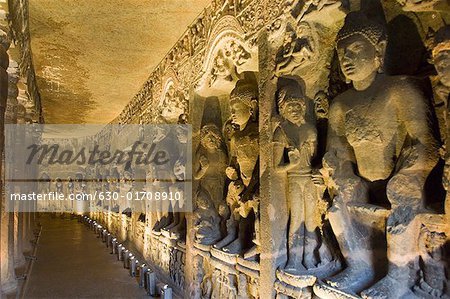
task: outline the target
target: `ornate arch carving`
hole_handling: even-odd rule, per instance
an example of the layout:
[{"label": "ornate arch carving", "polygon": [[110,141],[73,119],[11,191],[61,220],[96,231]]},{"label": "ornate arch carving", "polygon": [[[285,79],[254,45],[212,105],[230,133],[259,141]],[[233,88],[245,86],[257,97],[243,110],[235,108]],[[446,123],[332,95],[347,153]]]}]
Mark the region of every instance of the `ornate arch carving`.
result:
[{"label": "ornate arch carving", "polygon": [[243,73],[249,71],[254,72],[258,72],[258,51],[257,46],[252,46],[246,41],[243,30],[236,18],[231,16],[224,16],[216,25],[213,29],[205,51],[205,58],[200,75],[197,80],[196,92],[200,95],[205,97],[214,95],[218,96],[230,93],[236,83],[241,77]]},{"label": "ornate arch carving", "polygon": [[159,98],[157,107],[159,107],[159,115],[168,123],[177,123],[181,115],[186,114],[187,112],[188,103],[182,88],[180,84],[176,78],[170,75],[165,81],[162,91],[161,95]]}]

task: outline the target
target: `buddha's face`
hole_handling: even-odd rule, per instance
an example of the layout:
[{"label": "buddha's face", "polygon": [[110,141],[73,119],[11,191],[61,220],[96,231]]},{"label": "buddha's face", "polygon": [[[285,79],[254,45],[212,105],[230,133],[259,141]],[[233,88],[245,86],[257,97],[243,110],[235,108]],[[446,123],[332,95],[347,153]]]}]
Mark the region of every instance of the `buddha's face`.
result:
[{"label": "buddha's face", "polygon": [[249,120],[252,112],[250,107],[245,104],[242,101],[236,100],[231,103],[231,114],[232,122],[237,125],[239,125],[242,129],[245,125]]},{"label": "buddha's face", "polygon": [[444,50],[440,52],[434,57],[434,63],[435,67],[440,79],[441,83],[448,87],[450,87],[450,50]]},{"label": "buddha's face", "polygon": [[379,67],[380,67],[376,49],[362,34],[355,34],[338,42],[337,48],[341,69],[346,78],[352,81],[361,81],[371,76],[375,72],[377,72]]},{"label": "buddha's face", "polygon": [[304,107],[300,101],[295,99],[287,99],[285,103],[279,108],[281,108],[280,110],[282,117],[294,124],[299,125],[303,124],[304,122]]}]

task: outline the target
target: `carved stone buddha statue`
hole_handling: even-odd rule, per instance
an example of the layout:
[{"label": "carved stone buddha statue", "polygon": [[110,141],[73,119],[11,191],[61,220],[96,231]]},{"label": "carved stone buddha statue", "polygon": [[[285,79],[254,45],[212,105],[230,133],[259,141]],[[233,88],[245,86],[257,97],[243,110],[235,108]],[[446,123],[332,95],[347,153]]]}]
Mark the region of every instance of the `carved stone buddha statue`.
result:
[{"label": "carved stone buddha statue", "polygon": [[[363,298],[396,298],[413,296],[410,289],[410,281],[413,276],[410,266],[417,261],[418,232],[416,216],[422,211],[424,199],[424,187],[427,177],[438,161],[438,146],[430,126],[428,100],[421,89],[408,77],[392,77],[382,74],[382,69],[387,38],[383,27],[360,12],[352,12],[347,15],[344,26],[339,32],[337,38],[337,50],[341,69],[347,80],[354,86],[335,98],[330,108],[327,151],[324,157],[324,164],[330,166],[333,185],[330,193],[335,195],[332,207],[329,212],[329,219],[347,265],[346,269],[326,281],[328,286],[352,294],[356,294],[362,291]],[[374,284],[375,276],[374,253],[370,247],[368,237],[361,233],[361,227],[366,224],[355,221],[348,207],[353,203],[369,203],[369,191],[376,186],[384,185],[385,190],[379,194],[388,198],[391,207],[386,226],[388,272],[386,276]]]}]

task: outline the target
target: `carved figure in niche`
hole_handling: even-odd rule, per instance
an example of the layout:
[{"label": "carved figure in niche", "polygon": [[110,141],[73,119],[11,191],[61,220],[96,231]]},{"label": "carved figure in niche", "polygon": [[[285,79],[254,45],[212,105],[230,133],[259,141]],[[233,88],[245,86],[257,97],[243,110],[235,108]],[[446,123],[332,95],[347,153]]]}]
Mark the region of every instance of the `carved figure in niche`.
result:
[{"label": "carved figure in niche", "polygon": [[235,299],[237,298],[237,287],[236,289],[237,284],[237,280],[235,275],[231,274],[225,274],[224,272],[223,277],[223,282],[221,288],[221,294],[222,294],[220,298]]},{"label": "carved figure in niche", "polygon": [[200,38],[198,35],[199,35],[198,29],[196,24],[195,24],[191,26],[189,30],[190,37],[192,48],[192,53],[198,47]]},{"label": "carved figure in niche", "polygon": [[213,287],[212,276],[211,274],[207,274],[204,278],[200,285],[202,296],[201,298],[203,299],[207,299],[212,298],[212,291]]},{"label": "carved figure in niche", "polygon": [[192,299],[199,299],[203,298],[202,293],[202,282],[207,280],[204,280],[205,276],[205,272],[203,264],[203,257],[199,255],[197,255],[193,257],[193,272],[194,274],[191,288],[191,294],[190,294]]},{"label": "carved figure in niche", "polygon": [[194,25],[191,26],[191,31],[190,29],[191,36],[191,40],[193,53],[195,53],[195,49],[199,48],[204,44],[206,35],[205,28],[203,24],[203,18],[199,18]]},{"label": "carved figure in niche", "polygon": [[55,186],[56,192],[62,193],[63,191],[63,184],[61,178],[56,178]]},{"label": "carved figure in niche", "polygon": [[205,245],[212,245],[218,241],[221,236],[220,229],[220,225],[221,219],[211,200],[211,197],[205,189],[201,188],[200,187],[196,194],[196,201],[197,207],[194,213],[194,221],[195,241],[200,244]]},{"label": "carved figure in niche", "polygon": [[[226,212],[232,211],[230,216],[225,218],[226,219],[226,235],[224,238],[214,245],[215,248],[220,249],[229,244],[237,238],[237,231],[239,218],[239,210],[241,199],[241,195],[245,187],[242,180],[236,180],[229,183],[228,190],[226,200],[227,206],[227,210],[222,212],[225,216]],[[225,207],[222,208],[225,209]]]},{"label": "carved figure in niche", "polygon": [[223,276],[221,271],[217,269],[215,269],[212,274],[212,279],[213,287],[210,299],[221,299],[221,288],[223,281]]},{"label": "carved figure in niche", "polygon": [[74,192],[74,181],[69,175],[68,180],[68,184],[67,186],[68,194],[73,194]]},{"label": "carved figure in niche", "polygon": [[110,187],[110,191],[115,192],[120,192],[120,175],[116,165],[113,165],[111,169],[108,181]]},{"label": "carved figure in niche", "polygon": [[225,172],[227,165],[227,155],[225,151],[225,146],[221,132],[215,124],[206,124],[201,128],[200,133],[201,138],[200,143],[200,147],[198,148],[194,162],[194,178],[200,181],[199,185],[207,191],[211,196],[215,209],[218,210],[219,205],[223,200],[223,192],[225,181]]},{"label": "carved figure in niche", "polygon": [[251,277],[250,280],[248,289],[249,289],[250,298],[253,299],[255,299],[260,298],[259,293],[260,284],[259,283],[259,279],[256,277]]},{"label": "carved figure in niche", "polygon": [[383,26],[370,20],[360,12],[352,12],[347,15],[343,28],[339,31],[337,39],[337,50],[341,68],[347,80],[352,81],[353,87],[335,98],[330,109],[327,151],[324,157],[324,164],[332,169],[330,176],[335,186],[330,188],[330,193],[334,195],[333,205],[329,212],[329,218],[347,265],[346,269],[327,280],[328,287],[354,294],[372,285],[375,276],[372,252],[367,246],[369,242],[367,235],[361,233],[361,224],[354,221],[348,208],[355,203],[368,203],[370,191],[381,184],[386,187],[376,194],[387,198],[392,206],[386,223],[387,254],[389,262],[387,275],[361,294],[365,298],[396,298],[412,296],[409,286],[409,278],[414,276],[409,267],[417,261],[418,230],[416,217],[423,205],[424,185],[428,175],[437,163],[438,157],[437,144],[429,124],[427,101],[421,90],[406,77],[389,77],[380,73],[383,62],[386,43],[386,35]]},{"label": "carved figure in niche", "polygon": [[[178,158],[174,166],[174,176],[176,180],[174,184],[168,188],[174,195],[177,191],[183,194],[184,190],[183,187],[184,185],[179,182],[184,182],[185,178],[185,173],[186,159],[185,155],[186,151],[186,145],[188,141],[188,135],[187,126],[179,125],[175,128],[176,139],[177,138],[179,146],[179,150]],[[172,236],[178,239],[184,239],[186,227],[186,222],[185,213],[181,211],[183,207],[184,203],[182,200],[177,200],[175,203],[176,207],[174,207],[173,222],[168,226],[164,228],[169,231]],[[181,195],[181,199],[183,199],[185,195]]]},{"label": "carved figure in niche", "polygon": [[247,276],[244,274],[240,273],[238,276],[238,293],[237,298],[240,299],[247,299],[249,298],[248,289],[248,285]]},{"label": "carved figure in niche", "polygon": [[[259,148],[257,112],[257,90],[253,84],[243,80],[239,80],[230,96],[231,116],[229,121],[234,129],[230,131],[231,136],[226,136],[229,141],[230,165],[226,171],[228,178],[234,181],[241,180],[244,186],[244,191],[239,194],[240,202],[244,203],[253,199],[257,192],[257,185],[259,178],[258,172]],[[238,236],[234,241],[222,248],[223,251],[233,254],[237,254],[248,247],[248,237],[254,235],[254,221],[249,217],[243,217],[241,215],[237,221],[238,225]],[[226,122],[224,129],[229,127]],[[232,210],[233,215],[238,215]]]},{"label": "carved figure in niche", "polygon": [[211,70],[211,78],[210,85],[212,85],[215,81],[220,80],[230,81],[234,81],[238,79],[238,75],[234,66],[225,56],[223,50],[219,50],[216,57],[214,58],[214,62],[213,66]]},{"label": "carved figure in niche", "polygon": [[170,84],[165,95],[163,100],[162,107],[161,115],[167,122],[172,123],[176,123],[181,115],[186,113],[187,108],[187,104],[184,97],[180,91],[176,90],[174,84]]},{"label": "carved figure in niche", "polygon": [[275,74],[278,76],[291,73],[305,62],[310,60],[313,55],[313,46],[312,46],[310,34],[311,28],[309,24],[305,22],[301,22],[298,26],[299,35],[294,29],[291,24],[287,24],[283,44],[278,50],[276,56],[276,65]]},{"label": "carved figure in niche", "polygon": [[314,105],[316,117],[319,119],[328,118],[329,108],[329,104],[328,97],[326,93],[322,91],[319,91],[315,96],[314,101]]},{"label": "carved figure in niche", "polygon": [[39,189],[41,193],[46,193],[50,192],[51,179],[47,173],[43,172],[40,177]]},{"label": "carved figure in niche", "polygon": [[316,215],[321,215],[318,205],[322,195],[313,182],[311,162],[316,153],[317,147],[317,131],[312,116],[311,106],[299,87],[291,84],[279,89],[277,93],[277,105],[282,119],[275,130],[273,138],[274,169],[278,172],[287,176],[287,195],[289,218],[287,247],[288,251],[288,260],[284,270],[293,274],[305,273],[309,270],[329,263],[332,258],[320,232],[322,225],[321,217]]},{"label": "carved figure in niche", "polygon": [[[414,287],[415,293],[421,297],[440,298],[450,298],[450,295],[443,293],[448,289],[447,287],[449,283],[446,275],[445,244],[447,240],[447,235],[443,232],[436,231],[432,228],[427,227],[423,225],[421,228],[421,232],[420,236],[419,249],[421,256],[421,269],[419,272],[419,279],[417,285]],[[443,228],[436,227],[438,230]]]},{"label": "carved figure in niche", "polygon": [[[445,163],[443,183],[448,195],[449,188],[450,172],[450,133],[449,131],[450,125],[447,120],[448,116],[448,103],[450,92],[450,25],[447,25],[438,30],[435,35],[432,53],[433,62],[437,71],[439,82],[435,89],[437,99],[435,101],[436,110],[440,106],[441,114],[437,110],[438,119],[443,119],[445,120],[440,122],[440,125],[446,127],[444,133],[441,127],[442,138],[445,142],[446,153],[445,154]],[[447,215],[450,215],[450,201],[447,194],[445,210]]]},{"label": "carved figure in niche", "polygon": [[[123,170],[122,175],[122,180],[121,191],[125,192],[125,193],[133,190],[134,183],[133,180],[133,170],[131,167],[131,162],[127,162]],[[105,174],[105,181],[107,185],[107,190],[110,190],[109,178],[110,174],[108,170]]]},{"label": "carved figure in niche", "polygon": [[252,277],[248,277],[247,275],[240,273],[238,276],[238,294],[237,298],[240,299],[255,299],[259,298],[259,282],[257,278]]},{"label": "carved figure in niche", "polygon": [[[153,190],[160,192],[167,192],[168,195],[170,191],[169,188],[174,180],[173,171],[173,163],[176,159],[177,153],[173,152],[173,142],[170,128],[166,125],[155,126],[154,132],[153,143],[156,144],[155,152],[164,151],[169,162],[170,163],[156,164],[152,170],[154,175],[153,184]],[[162,202],[154,202],[159,207],[155,207],[157,220],[153,228],[153,232],[158,232],[172,222],[172,213],[168,211],[162,212]]]}]

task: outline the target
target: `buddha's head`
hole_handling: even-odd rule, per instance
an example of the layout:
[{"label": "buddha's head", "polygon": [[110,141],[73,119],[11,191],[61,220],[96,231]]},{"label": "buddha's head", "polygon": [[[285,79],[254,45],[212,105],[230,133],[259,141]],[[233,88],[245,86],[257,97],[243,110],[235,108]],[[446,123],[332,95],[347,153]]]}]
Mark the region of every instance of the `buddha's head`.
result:
[{"label": "buddha's head", "polygon": [[251,84],[244,81],[238,81],[230,96],[230,108],[231,117],[233,124],[239,126],[241,131],[251,119],[256,120],[257,112],[257,96],[258,98],[257,90],[254,85]]},{"label": "buddha's head", "polygon": [[450,88],[450,25],[447,25],[438,30],[435,35],[433,51],[432,50],[433,61],[441,83]]},{"label": "buddha's head", "polygon": [[346,17],[344,25],[338,33],[337,38],[337,50],[342,71],[347,80],[357,82],[363,81],[375,76],[376,73],[380,71],[383,65],[385,51],[387,40],[386,34],[383,26],[369,19],[362,12],[351,12]]}]

